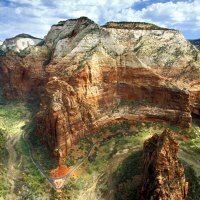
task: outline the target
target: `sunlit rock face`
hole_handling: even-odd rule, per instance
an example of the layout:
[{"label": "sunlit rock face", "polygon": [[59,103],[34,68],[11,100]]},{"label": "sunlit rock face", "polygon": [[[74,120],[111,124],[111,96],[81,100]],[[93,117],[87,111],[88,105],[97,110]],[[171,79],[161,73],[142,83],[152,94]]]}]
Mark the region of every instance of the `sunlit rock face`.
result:
[{"label": "sunlit rock face", "polygon": [[173,134],[165,130],[161,135],[155,135],[144,143],[143,158],[142,157],[143,163],[143,169],[142,188],[139,196],[141,200],[162,199],[179,200],[183,200],[187,199],[188,187],[188,183],[185,178],[184,169],[182,165],[178,159],[177,154],[179,148],[178,144],[174,139]]},{"label": "sunlit rock face", "polygon": [[20,34],[12,38],[7,39],[3,42],[1,43],[3,44],[0,43],[1,46],[0,49],[4,51],[8,51],[11,50],[15,52],[19,52],[27,48],[27,47],[36,45],[42,41],[42,39],[36,38],[30,35],[26,34]]},{"label": "sunlit rock face", "polygon": [[89,134],[105,124],[121,119],[125,120],[169,122],[188,129],[191,124],[191,114],[199,101],[198,95],[200,82],[200,53],[190,42],[186,41],[179,31],[166,29],[148,23],[121,23],[111,22],[102,27],[85,17],[80,18],[64,21],[52,26],[45,39],[41,44],[30,48],[25,55],[21,56],[9,52],[0,57],[0,82],[2,83],[4,92],[7,96],[23,98],[31,94],[36,93],[40,95],[41,101],[40,110],[37,116],[37,133],[48,145],[51,150],[62,160],[66,155],[69,149],[85,134]]}]

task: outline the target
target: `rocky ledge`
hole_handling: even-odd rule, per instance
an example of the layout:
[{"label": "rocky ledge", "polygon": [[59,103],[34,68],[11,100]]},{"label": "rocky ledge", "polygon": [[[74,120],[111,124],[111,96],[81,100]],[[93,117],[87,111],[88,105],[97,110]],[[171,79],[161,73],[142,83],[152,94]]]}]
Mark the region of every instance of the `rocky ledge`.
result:
[{"label": "rocky ledge", "polygon": [[177,153],[179,148],[178,143],[174,139],[174,137],[172,133],[165,130],[161,135],[155,135],[144,143],[143,158],[143,170],[142,187],[140,195],[140,200],[151,200],[156,199],[169,200],[167,199],[174,200],[183,200],[187,199],[188,187],[188,183],[185,178],[184,169],[182,165],[179,161],[177,157]]}]

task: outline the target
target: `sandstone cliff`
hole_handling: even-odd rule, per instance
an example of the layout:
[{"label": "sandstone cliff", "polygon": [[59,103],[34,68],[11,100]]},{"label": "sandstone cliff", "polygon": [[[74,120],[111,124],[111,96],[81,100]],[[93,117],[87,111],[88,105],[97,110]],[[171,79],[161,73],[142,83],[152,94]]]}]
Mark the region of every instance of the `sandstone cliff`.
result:
[{"label": "sandstone cliff", "polygon": [[164,200],[183,200],[187,198],[188,187],[188,183],[185,178],[184,172],[184,168],[178,160],[177,156],[178,148],[178,143],[174,139],[173,134],[165,130],[160,136],[155,135],[144,143],[143,158],[143,172],[142,187],[140,195],[140,200],[153,200],[157,199]]},{"label": "sandstone cliff", "polygon": [[0,57],[0,79],[4,92],[8,97],[23,98],[31,94],[37,94],[41,95],[40,111],[37,116],[37,133],[48,145],[53,152],[62,160],[71,146],[79,140],[83,135],[88,134],[102,125],[118,119],[123,119],[141,121],[150,121],[169,122],[188,129],[191,124],[191,112],[199,113],[200,73],[200,53],[190,42],[186,41],[179,31],[162,28],[151,24],[141,23],[120,23],[112,22],[101,27],[86,17],[63,21],[52,26],[43,43],[31,48],[22,56],[9,52]]},{"label": "sandstone cliff", "polygon": [[43,68],[43,64],[48,56],[48,52],[47,47],[40,48],[36,47],[30,51],[31,53],[24,57],[18,55],[11,51],[7,52],[4,56],[0,56],[0,85],[4,96],[9,99],[26,99],[31,96],[37,95],[40,91],[44,89],[46,73],[45,75],[45,69]]}]

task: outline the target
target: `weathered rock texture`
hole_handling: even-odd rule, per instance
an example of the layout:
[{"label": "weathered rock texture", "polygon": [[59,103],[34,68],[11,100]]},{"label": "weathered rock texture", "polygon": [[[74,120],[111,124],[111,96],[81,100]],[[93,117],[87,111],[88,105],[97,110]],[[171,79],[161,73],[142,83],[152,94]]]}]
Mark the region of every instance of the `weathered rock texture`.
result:
[{"label": "weathered rock texture", "polygon": [[164,200],[183,200],[187,198],[188,187],[188,183],[185,178],[184,169],[177,157],[177,153],[179,148],[178,143],[174,139],[173,134],[165,130],[161,135],[155,135],[144,143],[143,158],[143,174],[142,187],[140,197],[141,200],[157,200],[155,199]]},{"label": "weathered rock texture", "polygon": [[7,52],[5,56],[0,56],[0,82],[3,86],[4,94],[9,97],[22,98],[32,94],[41,94],[41,100],[40,111],[37,116],[37,133],[60,158],[64,158],[71,146],[79,140],[83,135],[88,134],[102,125],[120,119],[129,120],[169,122],[187,128],[191,126],[191,111],[195,113],[200,101],[199,97],[200,87],[200,52],[176,30],[164,29],[151,24],[141,23],[121,23],[111,22],[102,27],[87,18],[82,18],[64,21],[52,26],[43,43],[34,47],[28,48],[22,56]]},{"label": "weathered rock texture", "polygon": [[38,49],[37,48],[31,49],[32,53],[31,53],[24,57],[24,58],[20,56],[15,54],[14,52],[10,51],[5,54],[5,56],[0,56],[0,85],[3,91],[4,96],[8,98],[9,99],[28,99],[26,98],[33,95],[37,95],[40,91],[44,89],[45,77],[46,77],[45,73],[45,69],[43,68],[43,64],[45,61],[48,54],[47,55],[46,47]]},{"label": "weathered rock texture", "polygon": [[42,39],[33,37],[33,36],[26,34],[20,34],[12,38],[7,39],[3,42],[1,44],[1,40],[0,43],[0,50],[7,51],[11,50],[15,52],[19,52],[27,48],[27,47],[36,45],[42,41]]}]

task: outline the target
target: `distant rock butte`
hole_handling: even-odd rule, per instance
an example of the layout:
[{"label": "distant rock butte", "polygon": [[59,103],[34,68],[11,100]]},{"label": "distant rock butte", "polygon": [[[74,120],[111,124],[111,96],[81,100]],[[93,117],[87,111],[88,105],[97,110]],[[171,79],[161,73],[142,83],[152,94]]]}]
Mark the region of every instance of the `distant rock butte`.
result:
[{"label": "distant rock butte", "polygon": [[2,41],[2,45],[0,42],[1,47],[0,48],[1,50],[6,52],[7,51],[11,50],[15,52],[19,52],[27,48],[27,47],[36,45],[42,41],[42,39],[36,38],[30,35],[26,34],[20,34],[12,38],[6,39],[3,43]]},{"label": "distant rock butte", "polygon": [[179,148],[178,143],[176,142],[172,133],[165,130],[161,135],[155,135],[144,143],[143,158],[143,170],[142,187],[139,200],[152,200],[156,199],[169,200],[167,199],[174,200],[183,200],[187,199],[188,187],[188,183],[185,178],[184,169],[177,157],[177,153]]},{"label": "distant rock butte", "polygon": [[[80,18],[64,21],[52,26],[44,41],[35,46],[28,48],[23,56],[17,55],[11,51],[0,57],[0,83],[7,98],[14,98],[25,99],[31,96],[37,96],[41,98],[40,109],[37,115],[37,134],[43,141],[47,143],[52,152],[62,160],[67,154],[70,148],[83,136],[95,131],[101,126],[119,120],[147,121],[168,122],[186,128],[191,128],[191,111],[200,115],[200,53],[194,46],[183,37],[179,31],[160,28],[152,24],[140,23],[118,23],[112,22],[102,27],[85,17]],[[120,24],[120,28],[116,27]]]},{"label": "distant rock butte", "polygon": [[200,49],[200,39],[195,39],[197,40],[188,40],[199,49]]}]

